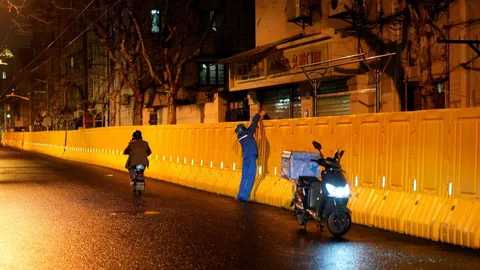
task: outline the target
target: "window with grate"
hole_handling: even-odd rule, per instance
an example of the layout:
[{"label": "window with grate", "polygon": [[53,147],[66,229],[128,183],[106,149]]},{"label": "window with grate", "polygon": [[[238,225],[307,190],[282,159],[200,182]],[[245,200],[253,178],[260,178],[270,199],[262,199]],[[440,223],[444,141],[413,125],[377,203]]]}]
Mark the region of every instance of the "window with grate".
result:
[{"label": "window with grate", "polygon": [[154,33],[160,33],[161,27],[162,26],[160,10],[156,9],[153,9],[152,8],[150,18],[151,16],[151,32]]},{"label": "window with grate", "polygon": [[151,112],[150,115],[149,124],[152,125],[157,125],[158,123],[158,114],[155,110],[155,112]]},{"label": "window with grate", "polygon": [[210,66],[206,64],[201,64],[200,71],[200,83],[203,85],[221,85],[225,84],[225,65],[223,64],[211,65]]},{"label": "window with grate", "polygon": [[248,100],[245,99],[243,100],[232,101],[228,102],[228,106],[226,114],[226,121],[228,122],[247,121],[250,119],[249,116],[250,114],[249,109]]},{"label": "window with grate", "polygon": [[210,11],[210,19],[211,23],[213,20],[212,29],[213,31],[217,31],[217,26],[216,21],[213,21],[215,16],[215,11]]}]

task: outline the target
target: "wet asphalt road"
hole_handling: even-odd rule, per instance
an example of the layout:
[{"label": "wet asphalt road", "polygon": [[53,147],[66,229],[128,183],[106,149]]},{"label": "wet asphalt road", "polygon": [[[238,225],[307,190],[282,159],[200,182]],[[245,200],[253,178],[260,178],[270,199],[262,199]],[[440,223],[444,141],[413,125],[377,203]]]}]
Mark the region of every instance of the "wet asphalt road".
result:
[{"label": "wet asphalt road", "polygon": [[305,234],[288,211],[256,204],[245,204],[232,199],[153,180],[147,182],[147,192],[139,199],[133,199],[129,186],[127,173],[105,168],[75,163],[9,149],[0,148],[0,269],[471,269],[480,268],[480,251],[461,248],[361,226],[354,226],[343,240],[334,240],[326,230],[320,234],[312,222]]}]

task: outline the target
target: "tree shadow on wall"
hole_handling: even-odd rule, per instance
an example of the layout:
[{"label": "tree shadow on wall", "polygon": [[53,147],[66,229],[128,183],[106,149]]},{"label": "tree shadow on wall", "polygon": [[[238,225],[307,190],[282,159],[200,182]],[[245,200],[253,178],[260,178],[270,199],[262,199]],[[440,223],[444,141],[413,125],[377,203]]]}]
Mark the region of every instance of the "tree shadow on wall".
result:
[{"label": "tree shadow on wall", "polygon": [[[360,42],[358,44],[358,53],[366,53],[367,57],[372,55],[368,52],[373,52],[377,55],[396,52],[386,67],[385,66],[387,58],[383,58],[379,60],[367,62],[372,70],[378,69],[381,71],[385,68],[385,72],[382,78],[388,77],[393,79],[396,78],[395,87],[401,104],[401,108],[405,108],[406,101],[405,96],[405,91],[407,91],[403,82],[406,74],[406,70],[402,60],[402,51],[408,47],[408,24],[404,24],[402,29],[401,40],[406,40],[407,42],[388,41],[384,40],[378,35],[368,30],[362,31],[356,31],[346,34],[343,28],[336,30],[347,36],[354,36],[366,42],[369,50],[365,52]],[[347,69],[339,67],[335,67],[335,71],[341,73],[354,75],[361,74],[368,72],[369,78],[375,79],[367,66],[362,62],[359,69]]]},{"label": "tree shadow on wall", "polygon": [[258,175],[259,172],[257,170],[257,176],[255,180],[254,186],[252,190],[252,194],[256,194],[256,192],[258,188],[264,181],[266,177],[266,175],[271,175],[272,172],[269,171],[270,149],[270,143],[268,139],[265,134],[265,129],[261,128],[259,133],[260,137],[259,143],[257,142],[259,153],[259,160],[258,164],[260,168],[261,165],[262,170],[262,174]]},{"label": "tree shadow on wall", "polygon": [[203,123],[201,124],[205,123],[205,103],[201,103],[203,104],[199,104],[198,106],[200,113],[200,123]]}]

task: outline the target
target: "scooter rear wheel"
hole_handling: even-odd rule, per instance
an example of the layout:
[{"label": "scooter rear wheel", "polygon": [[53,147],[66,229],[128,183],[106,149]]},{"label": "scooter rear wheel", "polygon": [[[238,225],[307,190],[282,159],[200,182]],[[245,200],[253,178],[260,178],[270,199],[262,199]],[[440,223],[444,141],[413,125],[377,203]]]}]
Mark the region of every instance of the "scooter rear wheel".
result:
[{"label": "scooter rear wheel", "polygon": [[343,212],[332,212],[328,217],[327,222],[327,226],[330,233],[336,237],[340,237],[344,235],[344,234],[348,232],[351,226],[351,217],[349,213]]}]

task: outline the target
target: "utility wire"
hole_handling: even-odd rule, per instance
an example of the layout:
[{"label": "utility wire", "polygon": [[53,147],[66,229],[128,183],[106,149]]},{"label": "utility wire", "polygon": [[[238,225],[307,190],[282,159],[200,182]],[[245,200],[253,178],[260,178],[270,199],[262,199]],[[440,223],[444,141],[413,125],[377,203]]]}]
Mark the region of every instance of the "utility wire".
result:
[{"label": "utility wire", "polygon": [[[14,26],[10,27],[8,32],[4,40],[3,41],[1,46],[0,47],[1,48],[3,48],[6,43],[6,42],[9,37],[13,27]],[[17,12],[15,19],[13,20],[16,20],[17,19],[19,14]]]},{"label": "utility wire", "polygon": [[77,21],[94,2],[96,0],[92,0],[75,18],[55,39],[39,54],[28,64],[18,72],[17,73],[13,78],[9,85],[8,85],[0,96],[1,97],[5,94],[15,81],[18,75],[20,74],[26,69],[33,63],[51,47],[52,47],[55,42],[73,25],[75,21]]},{"label": "utility wire", "polygon": [[[92,23],[79,34],[71,41],[64,47],[60,50],[63,50],[70,46],[71,45],[80,37],[84,34],[94,25],[99,21],[114,7],[122,0],[118,0],[107,9],[96,21]],[[52,57],[50,57],[50,58],[43,62],[42,63],[31,70],[30,73],[35,71],[39,68],[44,65],[52,59],[54,58]]]}]

